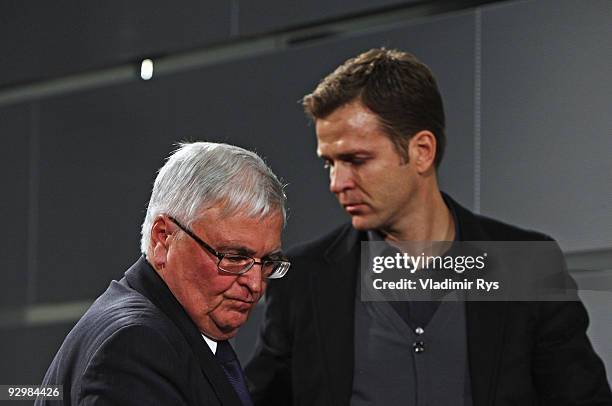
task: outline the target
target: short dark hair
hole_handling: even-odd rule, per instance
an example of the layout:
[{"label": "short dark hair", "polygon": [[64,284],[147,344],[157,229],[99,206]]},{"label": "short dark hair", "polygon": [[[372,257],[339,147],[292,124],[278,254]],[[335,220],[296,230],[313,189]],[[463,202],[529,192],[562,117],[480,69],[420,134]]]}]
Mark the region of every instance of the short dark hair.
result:
[{"label": "short dark hair", "polygon": [[438,168],[443,156],[446,142],[445,131],[445,118],[443,104],[435,79],[430,69],[413,55],[406,52],[382,48],[374,48],[346,61],[333,72],[323,79],[312,93],[305,96],[302,101],[305,112],[314,120],[324,118],[345,104],[357,100],[377,115],[384,130],[405,162],[408,160],[406,148],[410,139],[419,131],[428,130],[434,134],[437,145],[434,166]]}]

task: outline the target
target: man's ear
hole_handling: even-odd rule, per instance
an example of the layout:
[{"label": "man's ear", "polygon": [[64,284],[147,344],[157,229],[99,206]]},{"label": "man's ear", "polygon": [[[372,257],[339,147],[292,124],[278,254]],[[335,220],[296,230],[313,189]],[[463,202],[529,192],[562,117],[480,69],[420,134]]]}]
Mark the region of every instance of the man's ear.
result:
[{"label": "man's ear", "polygon": [[434,168],[434,161],[435,159],[437,146],[436,139],[433,133],[427,130],[417,132],[410,140],[409,145],[409,162],[412,162],[419,174],[423,174]]},{"label": "man's ear", "polygon": [[158,215],[154,220],[151,230],[151,255],[149,259],[156,270],[165,268],[171,233],[169,228],[170,226],[168,219],[162,215]]}]

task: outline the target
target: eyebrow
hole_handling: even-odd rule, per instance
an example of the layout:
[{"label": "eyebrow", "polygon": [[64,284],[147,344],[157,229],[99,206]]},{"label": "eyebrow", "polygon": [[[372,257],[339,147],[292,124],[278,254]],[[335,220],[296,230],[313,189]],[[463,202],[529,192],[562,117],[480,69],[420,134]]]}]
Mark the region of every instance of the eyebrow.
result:
[{"label": "eyebrow", "polygon": [[[244,246],[228,245],[222,245],[217,248],[218,253],[226,253],[230,252],[235,254],[249,256],[253,257],[256,253],[255,251]],[[259,258],[261,259],[284,258],[284,256],[281,249],[277,249]]]},{"label": "eyebrow", "polygon": [[[344,152],[337,154],[336,155],[338,159],[345,159],[353,157],[358,155],[371,156],[372,156],[372,152],[368,150],[363,149],[359,149],[357,150],[353,150]],[[328,159],[332,158],[328,155],[323,154],[318,156],[322,159]]]},{"label": "eyebrow", "polygon": [[358,156],[368,157],[372,155],[369,151],[357,151],[355,152],[343,153],[338,155],[339,159],[344,160],[350,159],[355,157]]}]

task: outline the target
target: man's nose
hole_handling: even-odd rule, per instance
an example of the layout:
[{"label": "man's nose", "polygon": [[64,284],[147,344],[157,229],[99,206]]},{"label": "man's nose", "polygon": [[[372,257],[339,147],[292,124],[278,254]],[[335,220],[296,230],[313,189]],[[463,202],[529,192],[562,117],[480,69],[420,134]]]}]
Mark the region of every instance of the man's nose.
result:
[{"label": "man's nose", "polygon": [[241,282],[248,287],[248,288],[253,295],[255,300],[261,296],[263,288],[263,264],[260,262],[256,262],[248,271],[240,275]]},{"label": "man's nose", "polygon": [[340,193],[346,190],[354,187],[354,182],[351,169],[349,166],[341,163],[337,163],[337,164],[330,168],[330,191],[335,194]]}]

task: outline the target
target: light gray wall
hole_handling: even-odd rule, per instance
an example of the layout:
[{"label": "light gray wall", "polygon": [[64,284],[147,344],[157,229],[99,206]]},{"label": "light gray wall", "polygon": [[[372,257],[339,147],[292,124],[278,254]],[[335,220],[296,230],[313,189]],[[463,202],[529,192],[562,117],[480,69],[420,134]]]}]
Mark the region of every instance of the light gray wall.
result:
[{"label": "light gray wall", "polygon": [[548,1],[520,2],[487,7],[482,11],[482,211],[508,221],[552,234],[567,252],[611,247],[612,243],[612,104],[612,81],[610,77],[612,62],[612,3],[606,1]]}]

